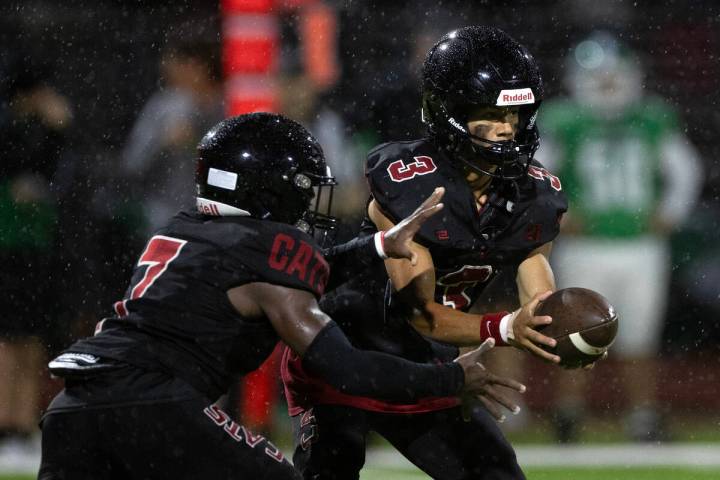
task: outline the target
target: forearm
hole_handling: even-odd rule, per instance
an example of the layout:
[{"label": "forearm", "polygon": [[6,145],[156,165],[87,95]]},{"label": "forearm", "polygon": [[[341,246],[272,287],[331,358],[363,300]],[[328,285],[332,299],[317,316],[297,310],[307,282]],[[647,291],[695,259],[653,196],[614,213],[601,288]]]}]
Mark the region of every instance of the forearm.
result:
[{"label": "forearm", "polygon": [[331,273],[326,291],[332,290],[341,284],[353,278],[360,272],[368,268],[374,264],[383,261],[377,250],[375,239],[376,234],[368,233],[367,234],[361,233],[360,235],[345,243],[326,249],[323,253],[331,268]]},{"label": "forearm", "polygon": [[456,395],[464,385],[464,375],[461,367],[453,362],[438,365],[413,363],[404,359],[383,353],[360,350],[353,347],[335,323],[331,323],[319,333],[303,356],[303,365],[311,372],[320,376],[341,392],[353,395],[371,396],[393,401],[413,401],[419,398]]},{"label": "forearm", "polygon": [[534,282],[518,282],[518,292],[520,305],[524,305],[532,299],[536,294],[548,291],[555,291],[556,287],[552,273],[549,275],[538,276]]},{"label": "forearm", "polygon": [[482,315],[466,313],[432,302],[425,306],[421,312],[412,319],[413,326],[422,334],[433,339],[460,347],[477,346],[490,337],[495,338],[497,346],[503,346],[505,342],[500,331],[500,320],[509,312],[486,313]]},{"label": "forearm", "polygon": [[520,305],[523,305],[530,301],[536,294],[548,291],[554,291],[556,288],[553,272],[548,260],[551,249],[551,244],[547,244],[542,246],[522,262],[518,268],[516,279],[518,289]]}]

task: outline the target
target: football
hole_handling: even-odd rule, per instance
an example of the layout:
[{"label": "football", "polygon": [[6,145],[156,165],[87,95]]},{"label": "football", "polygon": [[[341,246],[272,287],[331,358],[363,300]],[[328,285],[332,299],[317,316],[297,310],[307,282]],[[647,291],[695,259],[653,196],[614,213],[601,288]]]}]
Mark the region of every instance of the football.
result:
[{"label": "football", "polygon": [[618,318],[614,308],[607,299],[595,291],[583,288],[566,288],[555,292],[537,306],[535,316],[548,315],[552,317],[552,324],[536,328],[545,335],[557,340],[556,348],[542,347],[549,351],[560,356],[561,360],[560,365],[566,368],[578,368],[592,363],[604,354],[612,344],[618,331]]}]

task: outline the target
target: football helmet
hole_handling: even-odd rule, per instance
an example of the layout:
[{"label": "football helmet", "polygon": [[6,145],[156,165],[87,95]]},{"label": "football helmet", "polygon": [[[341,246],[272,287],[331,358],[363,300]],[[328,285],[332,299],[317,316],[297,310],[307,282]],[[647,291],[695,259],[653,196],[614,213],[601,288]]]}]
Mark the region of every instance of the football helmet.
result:
[{"label": "football helmet", "polygon": [[[527,49],[501,30],[493,27],[470,26],[453,31],[443,36],[430,50],[423,65],[422,104],[423,121],[427,124],[431,136],[449,155],[451,159],[466,169],[502,179],[515,179],[525,174],[539,143],[538,129],[535,123],[538,108],[543,97],[543,85],[537,64]],[[483,106],[519,106],[519,128],[513,140],[495,141],[478,137],[468,132],[467,125],[472,111]]]},{"label": "football helmet", "polygon": [[[300,124],[281,115],[269,113],[252,113],[226,119],[215,126],[203,137],[198,146],[196,178],[198,211],[211,215],[243,215],[291,224],[309,233],[318,230],[330,231],[335,229],[336,219],[330,215],[333,189],[336,183],[326,163],[322,149],[314,137]],[[329,197],[326,202],[322,201],[323,189],[329,189]],[[320,212],[321,205],[325,207],[325,213]]]},{"label": "football helmet", "polygon": [[568,89],[575,100],[595,112],[610,117],[621,114],[627,106],[635,102],[643,96],[643,72],[639,61],[628,48],[609,32],[596,31],[576,46],[572,51],[566,63],[566,72],[565,81]]}]

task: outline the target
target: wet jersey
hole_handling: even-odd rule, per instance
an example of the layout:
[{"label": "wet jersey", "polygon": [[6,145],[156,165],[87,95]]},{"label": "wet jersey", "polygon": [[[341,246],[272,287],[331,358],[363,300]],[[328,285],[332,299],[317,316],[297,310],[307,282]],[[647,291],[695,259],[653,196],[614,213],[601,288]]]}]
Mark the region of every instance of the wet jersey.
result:
[{"label": "wet jersey", "polygon": [[422,199],[431,194],[436,187],[445,186],[444,210],[426,221],[414,240],[428,248],[432,256],[436,273],[435,300],[440,304],[466,312],[484,288],[501,271],[514,272],[522,261],[536,248],[553,240],[559,232],[559,220],[568,207],[560,180],[535,161],[529,168],[526,176],[514,182],[493,182],[487,191],[488,201],[480,212],[471,189],[463,175],[430,141],[424,140],[387,143],[377,147],[368,155],[367,174],[372,194],[386,216],[396,223],[413,211]]},{"label": "wet jersey", "polygon": [[255,370],[272,351],[279,339],[269,321],[263,318],[243,318],[233,307],[227,295],[227,290],[252,282],[262,282],[309,291],[319,298],[323,291],[329,272],[327,264],[311,237],[289,225],[245,217],[210,217],[197,214],[180,213],[149,240],[136,266],[124,299],[114,304],[115,315],[100,322],[93,337],[80,340],[65,351],[77,354],[85,354],[122,362],[152,371],[161,371],[183,380],[213,400],[227,391],[233,377]]},{"label": "wet jersey", "polygon": [[[436,273],[435,301],[451,308],[467,311],[488,283],[502,271],[514,272],[531,251],[555,238],[559,231],[559,220],[568,207],[560,180],[535,161],[530,167],[527,176],[515,182],[500,182],[490,185],[486,207],[479,212],[473,194],[464,177],[430,141],[423,140],[386,143],[375,148],[368,154],[367,175],[372,195],[388,218],[396,223],[407,217],[439,186],[445,186],[444,209],[424,223],[414,240],[431,250]],[[339,323],[350,340],[358,347],[386,352],[419,362],[449,361],[448,353],[458,351],[421,336],[409,323],[411,308],[396,297],[381,263],[323,297],[320,307]],[[297,356],[286,350],[283,374],[291,414],[296,414],[315,404],[341,404],[374,411],[401,413],[417,413],[458,405],[455,398],[427,398],[409,406],[341,394],[321,380],[305,373]]]}]

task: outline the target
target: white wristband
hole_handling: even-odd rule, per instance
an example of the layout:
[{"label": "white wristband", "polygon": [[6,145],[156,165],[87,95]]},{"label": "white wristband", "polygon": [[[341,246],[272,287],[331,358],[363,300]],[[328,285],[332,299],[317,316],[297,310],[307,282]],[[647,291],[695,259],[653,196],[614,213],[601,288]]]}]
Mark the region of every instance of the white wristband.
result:
[{"label": "white wristband", "polygon": [[514,340],[514,335],[512,329],[514,319],[517,315],[518,311],[517,310],[506,315],[501,319],[499,327],[500,332],[503,342],[509,343],[509,340]]},{"label": "white wristband", "polygon": [[377,253],[381,259],[385,259],[389,258],[385,252],[384,247],[384,231],[378,231],[374,236],[374,243]]}]

